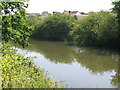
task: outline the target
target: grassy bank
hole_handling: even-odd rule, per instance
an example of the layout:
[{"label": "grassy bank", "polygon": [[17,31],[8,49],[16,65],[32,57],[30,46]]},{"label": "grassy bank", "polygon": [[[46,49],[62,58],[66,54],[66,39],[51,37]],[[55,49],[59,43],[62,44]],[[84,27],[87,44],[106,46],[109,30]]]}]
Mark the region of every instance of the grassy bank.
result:
[{"label": "grassy bank", "polygon": [[2,71],[2,75],[1,73],[2,79],[2,88],[55,88],[59,87],[57,83],[58,82],[53,82],[53,80],[49,78],[47,78],[43,70],[43,69],[40,68],[34,65],[30,60],[30,58],[24,58],[23,56],[16,54],[16,51],[12,49],[7,49],[7,48],[3,50],[2,55],[3,53],[1,65]]}]

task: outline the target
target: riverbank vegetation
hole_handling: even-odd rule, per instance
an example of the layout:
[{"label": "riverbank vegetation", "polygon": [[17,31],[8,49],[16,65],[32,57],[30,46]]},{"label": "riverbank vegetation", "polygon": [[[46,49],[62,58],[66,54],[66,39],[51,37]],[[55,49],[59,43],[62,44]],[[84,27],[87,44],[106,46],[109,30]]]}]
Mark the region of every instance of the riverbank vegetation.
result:
[{"label": "riverbank vegetation", "polygon": [[[51,15],[46,18],[40,18],[32,15],[27,17],[27,20],[26,18],[26,14],[25,9],[28,5],[22,2],[1,2],[3,12],[1,17],[0,15],[0,18],[2,18],[2,46],[1,50],[2,56],[0,56],[0,58],[2,58],[1,66],[0,66],[2,70],[1,74],[2,80],[2,88],[54,88],[61,87],[58,84],[49,78],[47,78],[42,69],[34,65],[28,57],[26,59],[24,56],[16,54],[16,50],[9,48],[11,47],[10,43],[12,42],[16,44],[18,44],[24,47],[28,45],[28,41],[29,37],[34,38],[41,40],[42,40],[65,41],[69,43],[69,42],[73,42],[73,44],[81,46],[94,46],[115,48],[119,46],[118,40],[119,41],[118,37],[120,36],[120,33],[118,33],[119,19],[119,18],[117,10],[120,11],[116,6],[120,4],[118,4],[114,3],[115,6],[113,11],[116,11],[114,12],[105,12],[107,11],[93,12],[89,13],[89,16],[83,18],[79,20],[76,19],[76,17],[68,15],[61,14],[57,14]],[[33,32],[33,28],[35,29]],[[36,23],[34,22],[37,21]]]},{"label": "riverbank vegetation", "polygon": [[32,37],[34,37],[41,40],[47,40],[60,41],[64,41],[64,40],[69,38],[69,35],[68,34],[71,29],[73,26],[72,22],[76,21],[75,20],[75,17],[73,16],[61,14],[56,14],[52,15],[48,16],[50,17],[44,18],[43,18],[39,24],[38,23],[33,33]]},{"label": "riverbank vegetation", "polygon": [[4,49],[2,53],[3,55],[1,64],[2,68],[2,72],[1,77],[2,75],[2,88],[57,88],[58,86],[57,82],[53,82],[53,80],[52,80],[46,76],[44,70],[42,68],[35,66],[33,62],[31,62],[30,58],[26,58],[21,55],[16,54],[16,51],[13,49],[6,48],[6,50],[4,46]]},{"label": "riverbank vegetation", "polygon": [[0,66],[1,70],[0,72],[2,79],[0,85],[1,83],[2,88],[55,88],[59,87],[58,84],[46,76],[44,70],[39,67],[35,66],[34,64],[29,57],[25,58],[24,56],[17,54],[15,49],[11,48],[12,47],[11,42],[17,44],[21,45],[23,47],[28,46],[28,41],[29,37],[32,33],[33,30],[32,27],[27,24],[26,19],[26,14],[25,9],[28,5],[23,2],[1,2],[3,12],[2,13],[2,36],[2,42],[0,42],[0,56],[1,62]]},{"label": "riverbank vegetation", "polygon": [[102,11],[101,12],[91,13],[89,13],[89,16],[80,20],[76,21],[74,26],[72,30],[71,32],[70,30],[70,35],[72,36],[73,40],[74,43],[78,45],[89,46],[94,46],[109,47],[118,47],[118,25],[116,21],[116,14],[110,12]]},{"label": "riverbank vegetation", "polygon": [[113,11],[106,11],[92,12],[89,13],[88,16],[85,17],[79,20],[76,19],[75,16],[68,15],[64,14],[58,14],[49,15],[48,17],[40,19],[40,23],[35,26],[35,29],[33,33],[32,38],[35,38],[41,40],[62,41],[67,41],[68,43],[71,42],[76,45],[81,46],[92,46],[99,47],[114,48],[118,48],[119,44],[118,42],[119,40],[120,33],[118,33],[119,23],[118,20],[118,13],[114,12],[115,10],[119,10],[117,9],[115,9],[116,5],[113,10]]}]

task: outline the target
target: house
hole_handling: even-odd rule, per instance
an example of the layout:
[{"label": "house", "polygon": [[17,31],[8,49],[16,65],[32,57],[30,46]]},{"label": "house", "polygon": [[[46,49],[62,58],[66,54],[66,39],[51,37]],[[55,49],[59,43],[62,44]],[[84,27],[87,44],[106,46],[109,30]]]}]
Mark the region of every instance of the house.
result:
[{"label": "house", "polygon": [[63,14],[67,14],[75,16],[73,15],[89,15],[87,13],[76,11],[68,11],[64,10]]},{"label": "house", "polygon": [[84,17],[88,16],[88,14],[83,12],[75,11],[68,11],[64,10],[63,14],[68,14],[74,16],[76,16],[78,20]]},{"label": "house", "polygon": [[67,14],[72,15],[74,16],[75,14],[79,12],[80,11],[68,11],[64,10],[63,14]]},{"label": "house", "polygon": [[74,16],[75,15],[80,12],[78,11],[69,11],[69,14]]},{"label": "house", "polygon": [[79,20],[89,15],[76,15],[77,19]]},{"label": "house", "polygon": [[61,12],[53,11],[53,14],[57,14],[55,13],[61,14]]},{"label": "house", "polygon": [[82,15],[89,15],[87,13],[81,12],[79,13]]},{"label": "house", "polygon": [[43,11],[40,16],[40,17],[44,18],[49,16],[50,14],[49,15],[48,11]]},{"label": "house", "polygon": [[63,14],[69,14],[71,12],[69,11],[64,10]]}]

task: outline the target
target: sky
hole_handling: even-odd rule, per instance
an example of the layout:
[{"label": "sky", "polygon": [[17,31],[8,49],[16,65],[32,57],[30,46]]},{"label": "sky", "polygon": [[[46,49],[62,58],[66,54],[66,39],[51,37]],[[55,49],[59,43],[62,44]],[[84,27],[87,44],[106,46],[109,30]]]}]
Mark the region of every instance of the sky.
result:
[{"label": "sky", "polygon": [[52,13],[54,11],[63,12],[64,10],[77,11],[88,13],[88,12],[93,11],[107,10],[107,11],[113,7],[112,3],[111,5],[112,1],[113,0],[31,0],[29,1],[29,5],[27,11],[27,12],[32,13],[42,13],[44,11],[49,11],[47,12]]}]

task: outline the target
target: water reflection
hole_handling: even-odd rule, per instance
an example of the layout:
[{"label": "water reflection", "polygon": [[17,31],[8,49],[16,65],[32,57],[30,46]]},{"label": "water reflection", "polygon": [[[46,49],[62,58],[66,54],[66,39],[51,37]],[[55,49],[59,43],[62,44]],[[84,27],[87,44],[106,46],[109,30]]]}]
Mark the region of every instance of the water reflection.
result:
[{"label": "water reflection", "polygon": [[38,42],[35,40],[31,40],[30,43],[31,45],[29,49],[32,50],[34,50],[42,54],[47,58],[51,60],[52,62],[57,63],[64,63],[71,64],[69,63],[73,62],[74,58],[73,54],[74,50],[73,52],[72,47],[69,47],[62,42],[61,43],[57,42],[50,42],[44,41]]},{"label": "water reflection", "polygon": [[71,64],[73,62],[77,62],[88,70],[92,72],[94,74],[104,74],[106,72],[112,72],[112,71],[116,72],[114,76],[111,76],[112,80],[111,78],[111,83],[115,85],[118,84],[118,57],[119,57],[117,52],[110,51],[108,50],[104,50],[92,48],[85,48],[81,47],[81,48],[74,46],[69,46],[67,45],[63,42],[52,42],[44,41],[30,40],[30,45],[31,43],[30,47],[27,48],[27,50],[30,50],[38,52],[41,54],[43,54],[45,58],[49,59],[50,61],[55,63],[57,64],[61,63],[59,64]]}]

